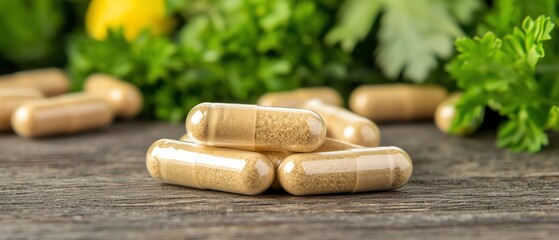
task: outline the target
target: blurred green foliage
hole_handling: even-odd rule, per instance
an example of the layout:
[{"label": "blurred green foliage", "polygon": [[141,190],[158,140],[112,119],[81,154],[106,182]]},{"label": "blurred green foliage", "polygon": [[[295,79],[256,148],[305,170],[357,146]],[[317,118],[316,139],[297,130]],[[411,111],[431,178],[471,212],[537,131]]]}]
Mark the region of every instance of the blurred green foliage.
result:
[{"label": "blurred green foliage", "polygon": [[83,14],[88,2],[87,0],[62,1],[26,0],[0,0],[0,73],[5,72],[12,71],[16,69],[25,69],[48,66],[64,66],[66,59],[64,52],[64,46],[67,34],[76,28],[80,28],[82,23]]},{"label": "blurred green foliage", "polygon": [[69,57],[69,69],[76,83],[76,89],[90,73],[105,72],[129,81],[140,87],[146,97],[145,115],[177,122],[182,121],[188,110],[197,103],[204,101],[218,101],[251,102],[266,91],[286,90],[302,86],[323,85],[331,81],[340,81],[346,77],[350,58],[338,48],[326,47],[321,43],[330,21],[328,15],[336,8],[310,0],[304,1],[257,1],[253,0],[239,1],[214,1],[212,5],[190,17],[187,24],[178,32],[176,41],[163,37],[150,37],[146,34],[128,44],[120,32],[113,32],[107,40],[97,41],[80,34],[73,38],[68,49]]}]

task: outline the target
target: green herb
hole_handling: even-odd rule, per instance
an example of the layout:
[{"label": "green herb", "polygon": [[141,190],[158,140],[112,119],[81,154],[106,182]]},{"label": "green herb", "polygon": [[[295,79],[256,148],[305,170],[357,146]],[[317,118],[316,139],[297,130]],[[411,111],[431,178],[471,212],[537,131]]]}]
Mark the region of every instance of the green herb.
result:
[{"label": "green herb", "polygon": [[330,44],[339,43],[347,51],[352,51],[356,44],[368,35],[379,14],[383,12],[378,33],[378,44],[375,54],[377,63],[387,77],[394,79],[402,73],[405,78],[418,82],[423,82],[438,65],[438,59],[447,59],[452,55],[453,49],[452,43],[455,38],[464,35],[458,23],[469,23],[473,12],[481,6],[480,1],[468,0],[451,1],[437,0],[349,0],[341,8],[339,14],[339,24],[326,35],[326,42]]},{"label": "green herb", "polygon": [[105,72],[134,83],[141,88],[146,99],[145,116],[177,122],[182,121],[191,107],[200,102],[208,101],[237,102],[252,102],[264,92],[292,89],[303,86],[339,84],[347,87],[340,80],[346,76],[349,56],[337,47],[327,47],[321,41],[331,23],[329,16],[335,6],[314,1],[252,0],[233,1],[223,0],[214,2],[188,14],[187,24],[172,39],[145,35],[129,43],[117,32],[113,32],[106,40],[98,41],[90,39],[84,36],[74,37],[69,48],[69,67],[76,82],[77,90],[87,75],[96,72]]},{"label": "green herb", "polygon": [[62,45],[59,33],[63,24],[64,17],[62,9],[62,3],[58,1],[28,0],[29,1],[15,0],[1,0],[0,5],[0,58],[3,58],[15,64],[26,68],[44,65],[48,62],[59,61],[63,58],[63,53],[56,50],[61,48]]},{"label": "green herb", "polygon": [[499,38],[492,32],[488,32],[482,37],[457,39],[456,46],[459,54],[448,66],[448,71],[457,81],[464,94],[457,104],[457,117],[452,125],[453,130],[464,127],[480,114],[486,105],[508,119],[499,128],[497,145],[515,151],[538,152],[543,145],[548,145],[548,139],[544,130],[557,127],[557,108],[559,104],[559,82],[540,78],[536,73],[536,65],[544,56],[543,42],[552,38],[550,34],[554,26],[549,17],[540,16],[535,21],[530,17],[526,17],[521,28],[514,28],[511,33]]}]

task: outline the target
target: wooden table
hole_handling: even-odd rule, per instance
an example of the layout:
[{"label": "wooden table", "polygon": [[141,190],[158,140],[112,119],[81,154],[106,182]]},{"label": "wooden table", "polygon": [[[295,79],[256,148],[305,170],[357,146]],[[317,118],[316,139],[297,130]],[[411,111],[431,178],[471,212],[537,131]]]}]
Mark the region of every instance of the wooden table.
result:
[{"label": "wooden table", "polygon": [[145,152],[150,144],[160,138],[177,138],[184,133],[183,127],[162,123],[129,122],[118,123],[103,131],[41,140],[25,140],[11,134],[0,134],[0,238],[101,238],[106,239],[235,238],[324,239],[415,238],[430,239],[435,237],[471,239],[478,238],[504,239],[551,238],[559,236],[559,135],[551,135],[550,146],[537,155],[513,154],[494,148],[494,132],[483,132],[471,138],[463,139],[444,136],[430,123],[382,125],[383,145],[397,145],[407,150],[414,161],[414,176],[409,184],[397,191],[306,197],[295,197],[282,192],[268,192],[259,196],[245,196],[220,192],[199,190],[159,183],[149,176],[145,167]]}]

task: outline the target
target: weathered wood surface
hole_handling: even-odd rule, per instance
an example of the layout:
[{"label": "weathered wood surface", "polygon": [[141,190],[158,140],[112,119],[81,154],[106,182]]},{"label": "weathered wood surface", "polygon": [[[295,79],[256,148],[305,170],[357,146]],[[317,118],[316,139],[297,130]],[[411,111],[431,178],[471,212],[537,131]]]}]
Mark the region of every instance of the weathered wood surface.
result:
[{"label": "weathered wood surface", "polygon": [[159,183],[150,178],[144,164],[145,151],[151,143],[160,138],[177,138],[183,134],[183,127],[157,123],[132,122],[115,124],[107,130],[71,136],[37,140],[25,140],[10,134],[0,134],[0,238],[12,239],[79,238],[125,239],[220,238],[237,239],[241,237],[293,239],[323,239],[414,238],[431,239],[435,237],[470,239],[476,238],[505,239],[556,238],[559,234],[559,135],[551,136],[552,144],[538,155],[514,154],[494,148],[494,133],[485,132],[468,139],[447,137],[440,133],[429,123],[382,125],[383,144],[400,146],[408,151],[414,160],[415,169],[412,181],[400,190],[373,193],[301,197],[271,192],[255,197],[186,188]]}]

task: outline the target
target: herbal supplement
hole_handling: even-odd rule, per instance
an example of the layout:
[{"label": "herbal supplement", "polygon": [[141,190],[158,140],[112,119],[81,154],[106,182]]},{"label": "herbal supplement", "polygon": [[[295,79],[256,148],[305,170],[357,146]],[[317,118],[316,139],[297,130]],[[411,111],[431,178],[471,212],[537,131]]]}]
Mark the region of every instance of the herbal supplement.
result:
[{"label": "herbal supplement", "polygon": [[325,121],[327,129],[327,135],[332,138],[344,141],[350,143],[370,147],[374,147],[379,146],[381,135],[377,125],[368,119],[353,113],[341,107],[327,105],[316,99],[308,101],[301,107],[312,110],[319,114]]},{"label": "herbal supplement", "polygon": [[[336,151],[352,149],[357,148],[364,148],[361,146],[343,142],[329,138],[325,138],[323,144],[317,149],[312,152],[323,152]],[[260,152],[268,157],[276,170],[276,171],[281,163],[285,158],[294,153],[284,151],[278,152],[268,151]],[[270,188],[277,190],[281,189],[281,186],[279,182],[277,176],[273,182]]]},{"label": "herbal supplement", "polygon": [[17,108],[27,101],[42,98],[43,94],[39,91],[35,89],[29,88],[8,88],[4,89],[0,89],[0,131],[11,130],[11,124],[10,122],[12,114]]},{"label": "herbal supplement", "polygon": [[330,105],[339,106],[343,106],[343,101],[341,96],[335,89],[328,87],[315,87],[313,88],[301,88],[296,90],[283,92],[276,92],[268,93],[263,95],[258,99],[257,104],[263,106],[288,107],[298,107],[308,100],[313,99],[319,99],[325,103]]},{"label": "herbal supplement", "polygon": [[266,107],[254,105],[217,103],[201,103],[194,107],[189,113],[186,120],[186,128],[190,139],[199,144],[250,150],[271,151],[311,152],[321,145],[326,135],[325,123],[319,115],[309,110],[288,108]]},{"label": "herbal supplement", "polygon": [[181,141],[165,139],[161,139],[152,144],[147,153],[146,158],[147,169],[152,177],[161,181],[167,183],[202,189],[208,189],[250,195],[260,194],[269,188],[274,178],[275,172],[273,167],[268,158],[260,153],[234,149],[212,147],[197,145],[193,143]]},{"label": "herbal supplement", "polygon": [[[454,130],[450,129],[452,122],[456,116],[455,106],[456,102],[460,99],[461,94],[459,93],[452,94],[439,105],[436,110],[435,115],[435,122],[437,127],[444,133],[452,135],[464,136],[472,133],[482,124],[483,117],[475,119],[471,122],[469,126]],[[480,115],[483,116],[483,113]]]},{"label": "herbal supplement", "polygon": [[432,118],[436,108],[447,96],[447,92],[444,88],[436,86],[423,86],[407,84],[390,84],[388,85],[367,85],[359,87],[351,94],[349,103],[351,110],[358,114],[368,118],[374,121],[407,121],[411,120]]},{"label": "herbal supplement", "polygon": [[413,169],[412,162],[408,154],[400,148],[394,147],[380,147],[376,148],[369,148],[355,149],[331,152],[294,154],[283,160],[277,171],[279,181],[283,189],[294,195],[307,195],[337,193],[348,193],[395,189],[404,186],[411,177]]},{"label": "herbal supplement", "polygon": [[52,135],[73,133],[93,129],[102,128],[111,123],[113,116],[110,106],[106,101],[99,97],[83,94],[72,94],[57,97],[27,102],[18,108],[14,113],[11,120],[12,126],[17,134],[24,137],[39,137]]},{"label": "herbal supplement", "polygon": [[89,94],[96,95],[105,99],[110,103],[116,116],[123,118],[132,118],[138,115],[142,108],[143,104],[143,99],[142,94],[136,86],[105,74],[94,74],[89,76],[84,85],[84,90]]},{"label": "herbal supplement", "polygon": [[0,89],[5,88],[34,88],[39,90],[47,97],[58,95],[68,92],[70,86],[70,82],[67,76],[61,69],[55,68],[46,68],[42,69],[22,71],[8,75],[0,76]]}]

